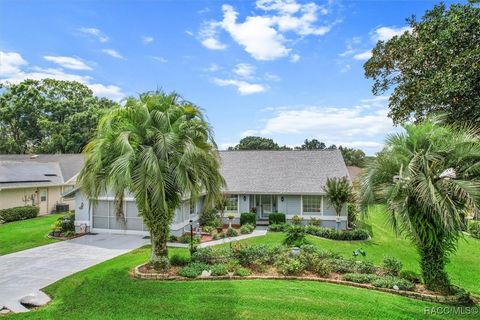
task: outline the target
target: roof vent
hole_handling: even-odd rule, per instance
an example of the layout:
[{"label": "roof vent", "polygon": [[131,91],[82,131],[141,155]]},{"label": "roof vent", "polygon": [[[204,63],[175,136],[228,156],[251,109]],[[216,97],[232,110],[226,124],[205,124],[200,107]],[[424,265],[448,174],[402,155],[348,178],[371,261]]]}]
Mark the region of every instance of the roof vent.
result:
[{"label": "roof vent", "polygon": [[53,176],[51,177],[56,176],[57,176],[57,174],[51,173],[47,173],[43,175],[46,176]]},{"label": "roof vent", "polygon": [[38,155],[32,155],[31,154],[30,159],[37,159],[38,157]]}]

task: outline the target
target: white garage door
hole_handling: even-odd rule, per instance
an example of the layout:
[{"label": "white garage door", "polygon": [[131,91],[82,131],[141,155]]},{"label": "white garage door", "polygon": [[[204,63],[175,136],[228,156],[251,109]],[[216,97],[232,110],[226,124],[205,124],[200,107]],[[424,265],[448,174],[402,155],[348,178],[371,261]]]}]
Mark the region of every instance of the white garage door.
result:
[{"label": "white garage door", "polygon": [[115,206],[114,201],[104,200],[99,200],[93,210],[93,228],[96,229],[124,230],[135,231],[149,231],[143,223],[143,219],[138,214],[138,210],[134,201],[124,201],[124,212],[125,220],[117,218],[115,214]]}]

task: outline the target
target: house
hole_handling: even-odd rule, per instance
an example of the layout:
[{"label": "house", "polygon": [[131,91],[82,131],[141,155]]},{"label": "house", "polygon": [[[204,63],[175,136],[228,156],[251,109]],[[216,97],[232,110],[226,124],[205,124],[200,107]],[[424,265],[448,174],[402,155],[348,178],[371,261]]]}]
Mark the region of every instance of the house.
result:
[{"label": "house", "polygon": [[[221,165],[221,173],[227,182],[225,191],[227,202],[224,213],[224,217],[232,213],[235,217],[233,223],[238,223],[241,212],[255,211],[257,215],[257,221],[268,220],[268,215],[273,212],[283,212],[289,220],[296,215],[302,216],[305,222],[316,217],[324,227],[336,227],[336,212],[324,196],[324,187],[328,177],[341,177],[345,176],[350,180],[346,165],[339,150],[323,150],[321,151],[220,151]],[[149,234],[139,214],[132,194],[126,194],[124,204],[124,219],[118,219],[115,214],[114,195],[107,192],[94,201],[88,200],[80,190],[75,190],[70,193],[75,195],[76,224],[94,232],[122,232],[134,234]],[[171,226],[171,232],[175,235],[181,235],[188,226],[190,220],[197,221],[203,209],[203,197],[201,197],[194,204],[187,198],[177,210]],[[340,228],[347,228],[347,214],[344,206],[340,219]]]},{"label": "house", "polygon": [[74,202],[72,198],[68,199],[63,197],[63,193],[74,188],[76,174],[79,172],[83,164],[83,155],[79,154],[50,154],[28,155],[1,155],[0,156],[0,209],[29,205],[39,206],[39,214],[48,214],[55,210],[57,204],[68,204],[71,210],[74,206]]}]

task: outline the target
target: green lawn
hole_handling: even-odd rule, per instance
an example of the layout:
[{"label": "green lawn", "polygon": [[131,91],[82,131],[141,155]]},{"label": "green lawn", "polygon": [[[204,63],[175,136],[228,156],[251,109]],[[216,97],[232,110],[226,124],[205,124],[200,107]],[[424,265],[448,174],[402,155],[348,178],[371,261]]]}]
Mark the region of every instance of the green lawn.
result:
[{"label": "green lawn", "polygon": [[[45,291],[55,299],[47,306],[31,313],[11,315],[12,319],[190,319],[382,319],[444,319],[449,317],[438,315],[433,316],[424,314],[424,308],[437,305],[389,294],[358,288],[316,282],[269,280],[215,281],[156,281],[132,279],[128,272],[135,266],[148,260],[149,248],[145,247],[108,261],[68,277],[46,288]],[[374,235],[372,240],[364,243],[352,242],[339,242],[309,237],[311,243],[348,255],[356,248],[363,247],[367,252],[368,257],[377,262],[381,261],[383,255],[388,254],[402,259],[408,269],[417,270],[415,249],[405,240],[393,238],[382,215],[381,208],[376,208],[369,221]],[[455,282],[475,292],[479,292],[478,283],[479,247],[480,241],[471,239],[468,243],[462,242],[458,253],[449,267],[449,272]],[[282,240],[284,235],[280,233],[270,233],[263,237],[253,238],[243,242],[277,244]],[[188,254],[187,249],[170,249],[170,253]],[[478,315],[455,317],[461,319],[476,319]]]},{"label": "green lawn", "polygon": [[[401,260],[404,265],[404,269],[419,272],[419,265],[418,261],[419,257],[415,249],[409,241],[401,237],[396,237],[391,228],[387,223],[386,217],[382,206],[377,206],[371,209],[368,220],[366,222],[373,235],[371,240],[363,242],[351,241],[336,241],[310,236],[308,236],[308,241],[322,248],[328,249],[351,257],[354,250],[361,247],[366,251],[367,257],[379,265],[385,255],[393,256]],[[453,282],[480,296],[480,240],[469,237],[460,240],[457,252],[451,257],[451,261],[446,268]],[[242,241],[242,243],[257,244],[263,243],[274,245],[281,243],[285,235],[282,233],[275,233],[269,232],[266,236],[253,238]]]},{"label": "green lawn", "polygon": [[[55,298],[48,306],[29,313],[11,315],[8,319],[178,319],[293,319],[424,319],[445,319],[441,316],[424,316],[424,307],[439,306],[394,295],[352,287],[314,282],[270,280],[216,281],[191,281],[187,282],[139,280],[130,278],[128,273],[131,268],[147,260],[148,256],[148,248],[143,248],[95,266],[64,279],[46,288],[46,292]],[[170,253],[179,252],[187,254],[186,249],[171,249]],[[474,317],[463,316],[458,319],[474,319]]]},{"label": "green lawn", "polygon": [[4,255],[10,253],[35,247],[55,242],[56,240],[49,239],[47,235],[51,228],[51,226],[57,219],[60,215],[55,214],[51,215],[43,216],[27,220],[12,222],[6,224],[0,225],[0,255]]}]

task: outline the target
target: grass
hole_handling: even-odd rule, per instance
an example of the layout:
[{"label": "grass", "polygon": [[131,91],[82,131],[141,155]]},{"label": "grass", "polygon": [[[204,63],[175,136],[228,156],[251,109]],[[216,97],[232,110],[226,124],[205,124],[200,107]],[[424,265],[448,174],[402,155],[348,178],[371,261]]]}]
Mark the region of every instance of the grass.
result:
[{"label": "grass", "polygon": [[0,255],[3,255],[55,242],[58,240],[49,239],[47,235],[51,228],[51,226],[57,219],[60,215],[54,214],[21,221],[11,222],[6,224],[0,225]]},{"label": "grass", "polygon": [[[424,315],[424,309],[437,305],[389,294],[357,288],[324,283],[297,281],[266,280],[218,281],[161,281],[132,279],[129,275],[131,268],[146,261],[149,253],[148,248],[141,248],[68,277],[46,288],[46,292],[55,298],[47,307],[29,313],[12,315],[7,319],[192,319],[364,319],[445,319],[442,315],[430,316]],[[188,254],[186,249],[171,249],[170,253]],[[475,319],[468,316],[459,316],[458,319]]]},{"label": "grass", "polygon": [[[322,248],[337,252],[347,257],[352,257],[353,251],[361,247],[365,250],[367,254],[366,258],[372,260],[375,264],[380,264],[384,256],[392,256],[401,260],[404,266],[403,270],[411,270],[416,272],[420,272],[419,263],[419,256],[415,248],[409,240],[394,234],[386,219],[386,215],[382,206],[377,206],[372,208],[367,221],[368,227],[372,234],[372,239],[364,242],[354,241],[337,241],[320,238],[308,235],[307,238],[310,243]],[[475,294],[480,295],[480,274],[478,266],[480,265],[480,240],[468,237],[459,241],[457,252],[451,256],[451,262],[447,265],[446,269],[453,283],[463,287]],[[266,236],[246,239],[240,242],[251,244],[263,244],[276,245],[282,242],[285,236],[285,233],[279,233],[269,232]]]}]

